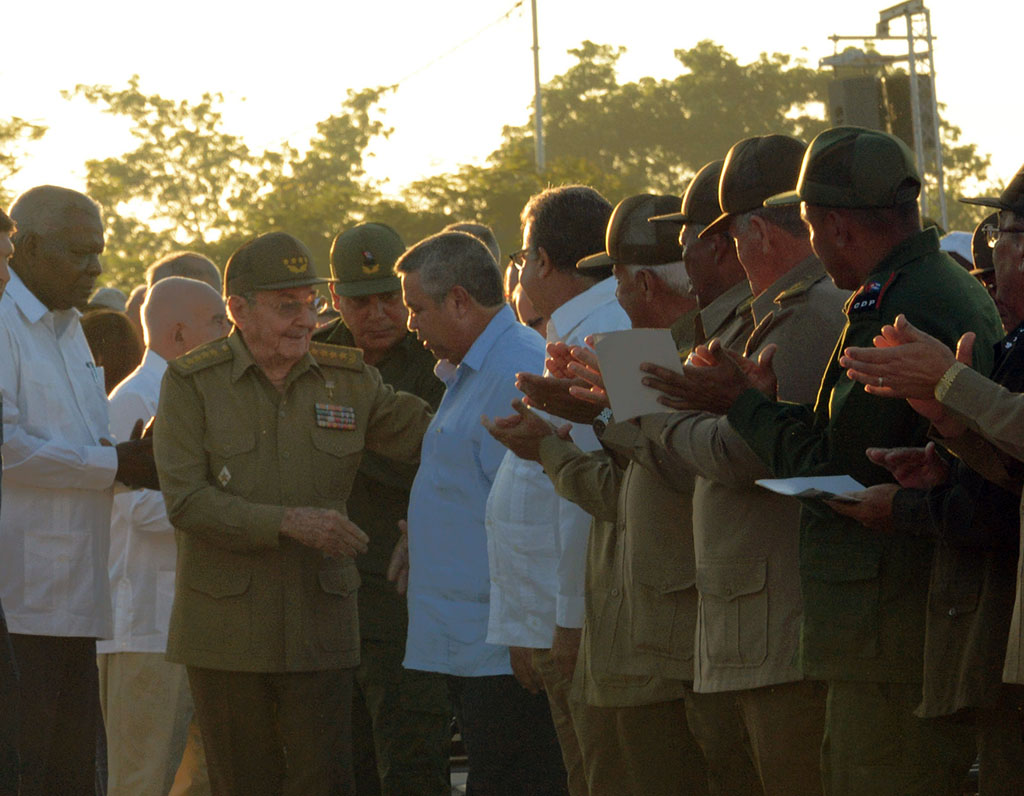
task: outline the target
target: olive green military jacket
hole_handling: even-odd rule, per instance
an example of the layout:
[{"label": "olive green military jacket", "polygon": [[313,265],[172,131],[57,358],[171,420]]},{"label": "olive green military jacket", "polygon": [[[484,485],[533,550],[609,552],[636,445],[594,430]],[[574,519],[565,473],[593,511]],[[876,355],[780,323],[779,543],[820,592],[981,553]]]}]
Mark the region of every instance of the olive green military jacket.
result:
[{"label": "olive green military jacket", "polygon": [[[589,540],[585,576],[585,620],[574,686],[579,699],[600,707],[624,707],[681,699],[693,678],[693,647],[697,608],[691,515],[693,481],[672,488],[631,462],[623,470],[604,449],[586,453],[570,442],[551,435],[541,442],[541,461],[558,494],[582,507],[595,518]],[[696,311],[684,315],[672,328],[678,347],[690,349]]]},{"label": "olive green military jacket", "polygon": [[198,348],[171,363],[163,381],[153,448],[169,518],[176,531],[178,554],[175,597],[169,627],[168,660],[213,669],[265,672],[309,671],[355,666],[359,660],[359,631],[355,597],[360,578],[351,558],[331,558],[278,533],[286,507],[321,507],[346,512],[346,503],[364,448],[414,464],[431,412],[424,401],[384,385],[377,370],[363,365],[360,351],[316,343],[289,373],[282,391],[273,388],[253,359],[239,333]]},{"label": "olive green military jacket", "polygon": [[[602,442],[670,483],[696,478],[693,505],[693,526],[700,605],[697,629],[694,688],[698,692],[745,690],[803,679],[796,661],[802,606],[799,578],[799,503],[758,487],[753,481],[768,475],[767,468],[722,416],[699,412],[647,414],[638,424],[620,423],[609,426]],[[844,322],[843,306],[850,293],[837,289],[815,257],[799,263],[756,298],[750,306],[756,325],[748,339],[722,339],[725,345],[754,357],[768,344],[779,345],[774,362],[781,397],[795,401],[813,401],[834,344]]]},{"label": "olive green military jacket", "polygon": [[[370,450],[364,453],[347,502],[349,517],[369,536],[368,551],[355,559],[361,580],[358,598],[361,638],[404,643],[408,624],[408,613],[405,599],[385,577],[391,554],[399,538],[398,521],[406,518],[411,487],[417,468],[415,464],[401,463]],[[423,347],[412,333],[408,333],[376,366],[384,383],[396,390],[411,393],[423,399],[435,410],[444,392],[444,384],[434,375],[435,357]],[[355,345],[351,332],[340,320],[326,330],[317,333],[313,338],[321,342],[350,347]]]},{"label": "olive green military jacket", "polygon": [[[967,368],[959,369],[948,386],[940,384],[935,396],[943,405],[965,421],[974,432],[1017,460],[1024,461],[1024,395],[1011,392],[1004,387]],[[1018,556],[1015,596],[1003,672],[1003,680],[1009,683],[1024,684],[1024,582],[1024,552]],[[984,469],[999,457],[979,446],[971,456],[965,455],[963,443],[958,441],[957,450],[968,464],[998,483],[1002,480]],[[1021,550],[1024,551],[1024,499],[1022,499],[1020,513],[1022,536]],[[1001,485],[1011,486],[1004,481]]]},{"label": "olive green military jacket", "polygon": [[[771,401],[754,389],[742,394],[728,412],[729,422],[777,477],[848,474],[866,485],[893,481],[887,471],[871,463],[863,453],[867,447],[919,446],[925,444],[929,424],[904,401],[873,396],[848,377],[837,359],[846,346],[870,346],[881,327],[903,312],[914,325],[953,347],[964,331],[977,331],[976,366],[986,374],[992,365],[992,345],[1003,336],[998,317],[986,290],[960,266],[938,250],[937,234],[931,228],[900,243],[878,265],[846,305],[847,322],[825,372],[814,407]],[[800,662],[805,676],[816,679],[888,682],[920,682],[922,675],[926,596],[934,542],[922,537],[880,534],[834,512],[819,501],[804,501],[801,518],[800,567],[804,612],[801,629]]]}]

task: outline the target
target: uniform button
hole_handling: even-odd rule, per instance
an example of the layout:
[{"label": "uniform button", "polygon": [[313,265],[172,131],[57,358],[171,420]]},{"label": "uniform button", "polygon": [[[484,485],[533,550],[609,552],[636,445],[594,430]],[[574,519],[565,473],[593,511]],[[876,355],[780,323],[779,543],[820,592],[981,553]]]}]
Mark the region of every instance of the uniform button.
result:
[{"label": "uniform button", "polygon": [[725,588],[724,592],[726,596],[732,596],[733,592],[733,589],[729,588]]},{"label": "uniform button", "polygon": [[951,607],[948,611],[948,615],[951,617],[955,617],[958,615],[958,611],[956,607]]},{"label": "uniform button", "polygon": [[279,409],[278,415],[280,418],[284,418],[285,416],[285,410],[281,409],[280,411]]},{"label": "uniform button", "polygon": [[617,588],[613,588],[611,591],[612,596],[617,596],[619,595],[619,591]]}]

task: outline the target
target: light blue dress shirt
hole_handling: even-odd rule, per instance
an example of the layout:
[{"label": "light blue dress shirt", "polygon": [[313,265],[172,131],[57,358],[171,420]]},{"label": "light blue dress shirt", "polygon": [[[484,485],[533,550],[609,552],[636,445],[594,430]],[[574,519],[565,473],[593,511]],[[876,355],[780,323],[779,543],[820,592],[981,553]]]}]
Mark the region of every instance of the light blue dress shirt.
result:
[{"label": "light blue dress shirt", "polygon": [[438,375],[446,384],[446,391],[423,441],[420,466],[411,491],[408,522],[410,567],[408,589],[409,624],[404,667],[463,676],[511,674],[507,647],[486,644],[490,585],[484,516],[487,497],[506,449],[483,428],[480,418],[509,415],[511,401],[520,395],[514,384],[516,372],[542,372],[545,355],[544,342],[535,331],[518,323],[507,305],[495,315],[456,368],[439,362]]}]

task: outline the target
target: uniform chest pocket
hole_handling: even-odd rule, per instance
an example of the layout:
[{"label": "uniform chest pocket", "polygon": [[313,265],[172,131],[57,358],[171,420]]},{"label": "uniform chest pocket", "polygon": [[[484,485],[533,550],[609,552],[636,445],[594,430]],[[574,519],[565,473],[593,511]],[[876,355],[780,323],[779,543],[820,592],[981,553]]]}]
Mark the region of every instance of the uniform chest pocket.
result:
[{"label": "uniform chest pocket", "polygon": [[316,427],[312,430],[310,453],[314,485],[317,493],[322,497],[334,500],[342,500],[347,499],[353,480],[358,468],[363,448],[363,437],[359,431]]},{"label": "uniform chest pocket", "polygon": [[256,486],[259,471],[255,429],[211,429],[204,441],[209,467],[210,480],[228,493],[251,497]]}]

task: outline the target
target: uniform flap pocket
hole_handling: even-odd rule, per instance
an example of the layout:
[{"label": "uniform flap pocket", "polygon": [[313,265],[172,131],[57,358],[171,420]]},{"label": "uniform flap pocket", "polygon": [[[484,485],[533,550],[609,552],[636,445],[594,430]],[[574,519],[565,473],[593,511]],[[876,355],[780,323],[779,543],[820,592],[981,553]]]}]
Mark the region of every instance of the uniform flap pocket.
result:
[{"label": "uniform flap pocket", "polygon": [[311,430],[311,440],[313,447],[322,452],[334,456],[346,456],[361,450],[363,446],[362,436],[354,430],[335,429],[316,427]]},{"label": "uniform flap pocket", "polygon": [[347,595],[357,590],[361,583],[359,574],[355,566],[349,566],[320,570],[318,574],[320,585],[324,592],[339,595]]},{"label": "uniform flap pocket", "polygon": [[187,585],[192,589],[217,598],[241,595],[248,589],[251,578],[251,572],[247,569],[224,566],[211,566],[207,567],[199,566],[191,569],[187,576]]},{"label": "uniform flap pocket", "polygon": [[838,583],[877,579],[879,577],[881,553],[880,549],[856,545],[832,544],[834,545],[806,546],[801,552],[803,568],[807,575],[821,581]]},{"label": "uniform flap pocket", "polygon": [[678,573],[658,573],[651,575],[638,576],[639,583],[661,594],[667,594],[685,590],[693,587],[696,582],[693,572],[680,572]]},{"label": "uniform flap pocket", "polygon": [[221,457],[230,457],[252,451],[256,445],[256,435],[254,429],[232,428],[229,433],[225,430],[217,431],[212,429],[208,432],[204,441],[204,445],[207,450]]},{"label": "uniform flap pocket", "polygon": [[730,600],[762,591],[765,587],[766,582],[767,562],[765,558],[754,558],[750,559],[735,559],[705,562],[697,569],[697,587],[702,594],[711,595],[723,600]]}]

